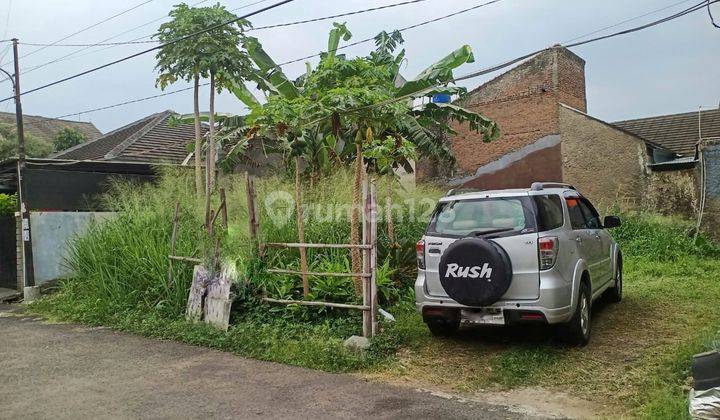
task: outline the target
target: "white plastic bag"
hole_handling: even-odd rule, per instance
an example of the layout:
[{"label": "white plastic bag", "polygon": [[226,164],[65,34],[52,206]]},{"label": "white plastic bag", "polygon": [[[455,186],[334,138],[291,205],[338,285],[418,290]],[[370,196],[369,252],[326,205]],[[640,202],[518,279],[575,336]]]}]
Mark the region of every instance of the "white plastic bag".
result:
[{"label": "white plastic bag", "polygon": [[705,390],[697,391],[691,388],[689,395],[689,414],[693,419],[706,420],[713,420],[720,419],[720,387],[716,387]]}]

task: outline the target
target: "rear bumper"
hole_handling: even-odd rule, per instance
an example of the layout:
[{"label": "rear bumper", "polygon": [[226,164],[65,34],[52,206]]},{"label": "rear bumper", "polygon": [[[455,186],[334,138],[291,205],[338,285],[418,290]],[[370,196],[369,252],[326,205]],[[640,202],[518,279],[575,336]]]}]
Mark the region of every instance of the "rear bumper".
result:
[{"label": "rear bumper", "polygon": [[[573,315],[574,309],[572,302],[572,282],[568,282],[559,275],[551,270],[551,271],[541,273],[539,298],[531,300],[508,300],[502,299],[487,307],[490,308],[502,308],[505,315],[506,323],[515,323],[512,321],[519,321],[520,314],[529,313],[541,314],[544,318],[544,322],[551,324],[563,323],[569,321]],[[415,284],[416,307],[420,313],[424,313],[431,308],[458,309],[479,309],[460,304],[448,297],[428,295],[425,285],[425,275],[420,271]]]}]

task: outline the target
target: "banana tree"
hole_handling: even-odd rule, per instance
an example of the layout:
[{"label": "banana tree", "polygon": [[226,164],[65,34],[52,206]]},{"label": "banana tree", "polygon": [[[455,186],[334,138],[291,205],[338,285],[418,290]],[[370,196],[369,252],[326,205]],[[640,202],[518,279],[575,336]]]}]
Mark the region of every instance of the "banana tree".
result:
[{"label": "banana tree", "polygon": [[[364,156],[364,150],[379,150],[365,147],[377,138],[384,142],[387,138],[402,139],[412,145],[417,153],[398,153],[388,168],[403,167],[412,172],[411,160],[419,156],[452,160],[452,154],[442,135],[452,133],[451,122],[467,123],[470,129],[482,133],[484,142],[497,138],[498,130],[495,123],[479,114],[452,104],[429,104],[417,110],[413,106],[414,100],[441,92],[459,94],[465,93],[463,89],[447,85],[452,82],[454,68],[474,61],[470,47],[466,45],[452,52],[427,68],[410,81],[404,81],[399,71],[405,58],[404,50],[396,51],[403,40],[399,32],[382,32],[375,38],[376,49],[365,57],[348,58],[336,53],[341,40],[348,41],[352,35],[344,24],[335,23],[328,37],[328,48],[315,68],[307,65],[306,72],[295,79],[289,78],[264,50],[258,39],[247,37],[243,45],[255,66],[253,78],[268,99],[262,105],[245,86],[237,84],[232,91],[251,110],[244,120],[253,136],[264,136],[287,142],[288,138],[303,139],[302,158],[311,179],[333,168],[339,162],[354,166],[353,208],[359,209],[361,180],[369,165],[377,164],[378,155]],[[351,216],[351,242],[360,243],[359,214],[357,210]],[[353,272],[360,272],[360,252],[352,252]]]}]

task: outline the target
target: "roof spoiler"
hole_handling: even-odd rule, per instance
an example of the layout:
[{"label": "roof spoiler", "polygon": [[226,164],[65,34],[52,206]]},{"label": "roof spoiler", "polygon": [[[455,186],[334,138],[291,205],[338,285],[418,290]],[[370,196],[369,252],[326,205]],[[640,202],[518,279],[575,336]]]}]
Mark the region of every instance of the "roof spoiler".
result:
[{"label": "roof spoiler", "polygon": [[531,191],[540,191],[546,188],[560,187],[561,188],[567,188],[578,191],[575,187],[571,185],[566,183],[552,182],[533,182],[530,187]]}]

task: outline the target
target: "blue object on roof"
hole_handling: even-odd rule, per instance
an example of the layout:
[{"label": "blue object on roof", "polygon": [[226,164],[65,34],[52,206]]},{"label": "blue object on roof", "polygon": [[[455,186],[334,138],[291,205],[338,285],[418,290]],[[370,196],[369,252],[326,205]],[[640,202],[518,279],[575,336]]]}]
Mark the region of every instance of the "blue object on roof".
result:
[{"label": "blue object on roof", "polygon": [[443,94],[436,94],[432,96],[432,102],[435,103],[450,103],[451,101],[451,95],[442,93]]}]

